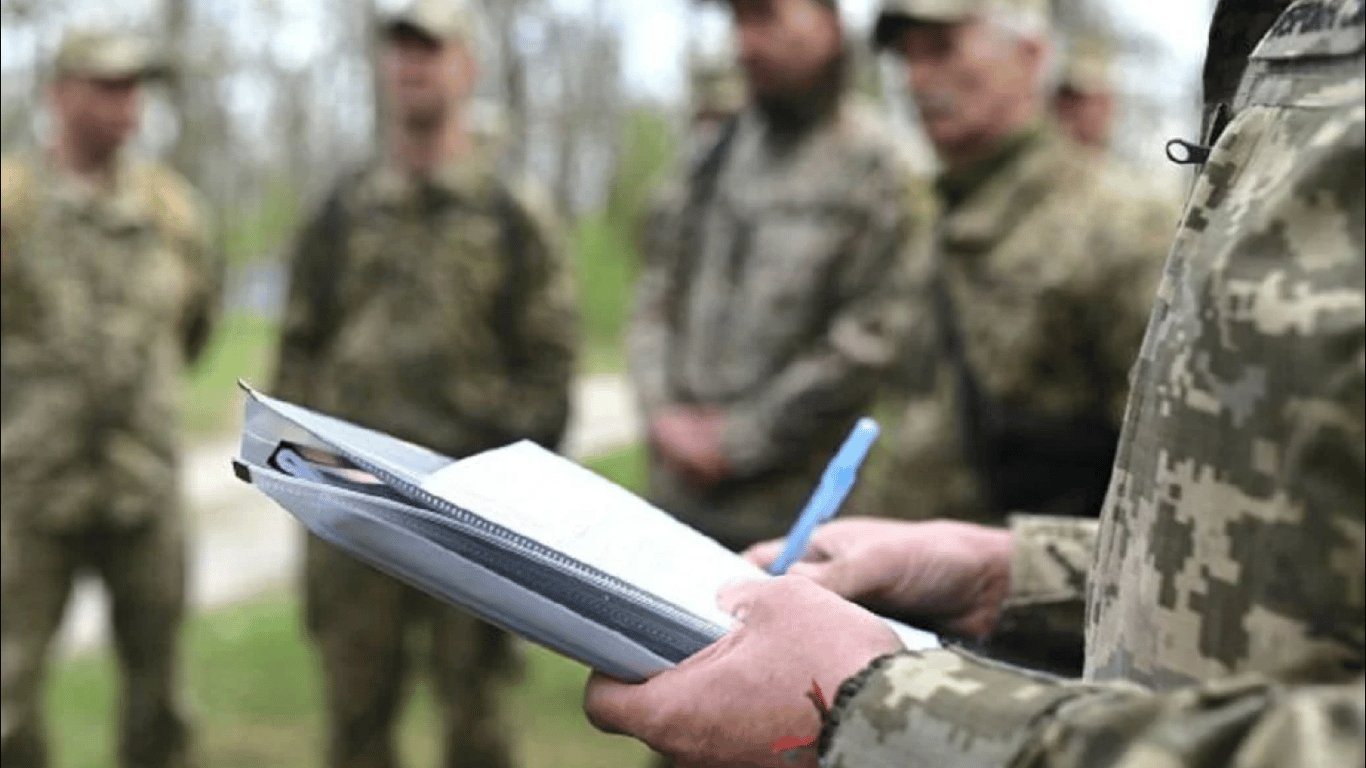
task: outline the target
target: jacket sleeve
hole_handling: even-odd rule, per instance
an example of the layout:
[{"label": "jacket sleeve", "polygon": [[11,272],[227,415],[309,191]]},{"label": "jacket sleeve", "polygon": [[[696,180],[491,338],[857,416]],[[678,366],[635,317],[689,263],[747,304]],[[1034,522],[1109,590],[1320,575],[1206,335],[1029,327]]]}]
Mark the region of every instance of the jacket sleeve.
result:
[{"label": "jacket sleeve", "polygon": [[667,297],[677,288],[673,285],[672,244],[663,234],[676,212],[678,189],[668,189],[655,200],[640,239],[644,257],[641,274],[636,283],[632,315],[626,338],[629,371],[641,411],[648,417],[666,407],[670,402],[667,367],[667,351],[670,345],[671,329],[666,309]]},{"label": "jacket sleeve", "polygon": [[515,196],[515,205],[522,215],[520,223],[525,229],[525,236],[520,239],[527,251],[524,261],[527,282],[520,298],[519,320],[516,324],[524,365],[503,378],[502,408],[497,410],[503,428],[512,439],[530,439],[551,450],[558,448],[566,432],[570,415],[573,378],[576,369],[579,317],[573,273],[560,228],[548,204],[538,205],[533,195]]},{"label": "jacket sleeve", "polygon": [[982,659],[953,649],[906,653],[881,658],[842,686],[822,739],[822,764],[830,768],[875,768],[916,765],[957,768],[1112,768],[1153,765],[1174,768],[1353,768],[1363,761],[1363,679],[1360,673],[1307,671],[1278,674],[1254,673],[1158,692],[1127,683],[1096,685],[1067,681]]},{"label": "jacket sleeve", "polygon": [[328,214],[342,204],[340,187],[331,191],[326,202],[312,212],[298,232],[288,256],[287,269],[288,278],[286,306],[274,370],[272,395],[292,402],[307,404],[311,403],[311,384],[330,334],[329,323],[318,300],[319,286],[334,285],[326,273],[338,264],[336,251],[347,246],[340,241],[343,233],[330,231],[340,217]]},{"label": "jacket sleeve", "polygon": [[837,278],[837,308],[823,335],[775,375],[772,381],[752,398],[729,409],[724,416],[722,444],[727,463],[738,476],[750,476],[783,464],[809,449],[808,439],[825,431],[862,404],[871,404],[893,365],[903,358],[908,331],[925,327],[912,318],[930,268],[932,197],[910,174],[887,172],[867,186],[871,196],[867,223],[850,253],[839,256],[843,263]]},{"label": "jacket sleeve", "polygon": [[1086,587],[1096,545],[1098,521],[1091,519],[1026,515],[1015,515],[1010,518],[1012,541],[1010,590],[1003,600],[1001,614],[992,635],[981,649],[995,657],[1033,666],[1046,665],[1055,672],[1079,667],[1084,644]]},{"label": "jacket sleeve", "polygon": [[1091,209],[1098,220],[1088,230],[1090,237],[1086,251],[1095,256],[1078,271],[1075,298],[1077,311],[1071,322],[1094,330],[1094,375],[1106,397],[1104,406],[1116,425],[1122,422],[1128,398],[1129,374],[1141,346],[1156,297],[1156,292],[1181,212],[1175,201],[1161,197],[1156,190],[1119,194],[1102,194]]},{"label": "jacket sleeve", "polygon": [[182,353],[186,362],[192,364],[198,361],[206,349],[221,316],[226,265],[217,235],[208,215],[208,205],[189,183],[169,169],[155,167],[148,169],[147,183],[161,223],[182,259],[186,281],[180,314],[179,331]]}]

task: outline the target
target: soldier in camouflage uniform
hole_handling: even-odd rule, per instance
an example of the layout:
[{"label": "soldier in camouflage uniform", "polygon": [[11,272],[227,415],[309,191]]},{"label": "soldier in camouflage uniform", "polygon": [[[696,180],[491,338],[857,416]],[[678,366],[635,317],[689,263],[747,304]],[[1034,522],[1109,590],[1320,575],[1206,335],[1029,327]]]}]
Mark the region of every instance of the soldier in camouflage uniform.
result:
[{"label": "soldier in camouflage uniform", "polygon": [[[931,303],[940,332],[930,350],[912,350],[907,402],[887,439],[886,464],[870,470],[867,490],[874,513],[999,522],[1011,511],[1092,516],[1099,514],[1127,393],[1127,375],[1141,340],[1166,247],[1179,215],[1174,204],[1153,194],[1135,192],[1120,170],[1081,153],[1047,121],[1042,89],[1048,51],[1046,4],[1039,0],[905,0],[887,5],[875,32],[877,45],[896,49],[907,66],[911,91],[920,106],[923,126],[944,165],[937,186],[944,213],[938,227],[940,274]],[[902,28],[914,28],[920,36],[901,38]]]},{"label": "soldier in camouflage uniform", "polygon": [[3,354],[3,413],[0,461],[0,596],[3,656],[0,710],[0,760],[6,768],[46,765],[41,696],[46,657],[78,570],[94,570],[111,596],[115,647],[122,671],[118,763],[125,766],[183,766],[189,750],[188,724],[177,702],[177,634],[184,608],[185,544],[177,482],[178,398],[182,370],[202,352],[217,312],[221,264],[212,256],[201,203],[183,179],[164,167],[132,157],[123,148],[138,127],[143,81],[160,72],[149,47],[135,38],[106,30],[70,30],[60,45],[48,94],[58,130],[50,147],[3,159]]},{"label": "soldier in camouflage uniform", "polygon": [[1066,51],[1057,89],[1051,98],[1051,111],[1063,132],[1079,145],[1102,153],[1109,148],[1116,105],[1116,85],[1111,41],[1098,33],[1079,33],[1072,36]]},{"label": "soldier in camouflage uniform", "polygon": [[[951,522],[842,521],[820,530],[813,547],[827,559],[794,567],[846,596],[954,614],[964,630],[985,635],[1002,612],[1045,610],[1087,598],[1087,669],[1082,681],[1069,681],[982,660],[960,649],[905,652],[873,617],[795,575],[726,595],[745,624],[711,650],[639,687],[597,679],[588,690],[587,711],[604,728],[632,733],[699,766],[787,764],[768,750],[771,738],[817,731],[816,716],[801,695],[814,677],[828,691],[844,678],[818,741],[821,764],[833,768],[922,765],[940,768],[1161,766],[1173,768],[1357,768],[1366,760],[1366,520],[1366,195],[1362,185],[1366,150],[1365,10],[1361,0],[1298,0],[1294,3],[1223,0],[1216,9],[1205,72],[1206,140],[1190,150],[1203,167],[1190,195],[1141,353],[1109,498],[1101,521],[1021,516],[1005,531]],[[776,555],[776,544],[750,553],[761,564]]]},{"label": "soldier in camouflage uniform", "polygon": [[867,407],[897,351],[907,319],[914,270],[927,264],[929,196],[912,175],[886,129],[865,111],[852,109],[845,95],[844,52],[837,10],[826,0],[776,0],[770,3],[734,2],[741,60],[753,102],[721,131],[657,211],[648,234],[647,259],[628,342],[631,370],[649,430],[652,501],[728,546],[736,549],[780,533],[809,495],[831,453]]},{"label": "soldier in camouflage uniform", "polygon": [[[554,449],[567,423],[577,324],[569,272],[547,213],[498,178],[496,157],[478,151],[461,112],[476,76],[465,12],[456,0],[421,0],[384,18],[380,66],[391,119],[387,152],[341,182],[301,232],[292,267],[290,293],[275,390],[281,397],[459,458],[527,438]],[[491,768],[512,764],[511,743],[499,700],[517,660],[507,634],[370,568],[312,536],[306,548],[306,624],[322,660],[329,722],[329,764],[335,768],[376,768],[394,765],[393,727],[405,689],[410,629],[421,628],[445,731],[446,765]]]}]

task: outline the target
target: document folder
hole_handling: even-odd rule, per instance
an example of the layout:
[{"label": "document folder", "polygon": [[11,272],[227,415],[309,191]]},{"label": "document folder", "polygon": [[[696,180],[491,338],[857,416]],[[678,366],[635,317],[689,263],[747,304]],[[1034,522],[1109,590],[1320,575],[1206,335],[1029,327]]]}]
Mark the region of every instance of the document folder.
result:
[{"label": "document folder", "polygon": [[[591,470],[525,441],[457,461],[405,441],[260,394],[244,384],[247,393],[243,434],[235,472],[300,520],[309,531],[379,570],[499,626],[624,681],[640,681],[674,665],[724,636],[736,621],[715,605],[715,593],[729,581],[769,578],[768,574]],[[935,636],[887,621],[910,648],[938,646]]]}]

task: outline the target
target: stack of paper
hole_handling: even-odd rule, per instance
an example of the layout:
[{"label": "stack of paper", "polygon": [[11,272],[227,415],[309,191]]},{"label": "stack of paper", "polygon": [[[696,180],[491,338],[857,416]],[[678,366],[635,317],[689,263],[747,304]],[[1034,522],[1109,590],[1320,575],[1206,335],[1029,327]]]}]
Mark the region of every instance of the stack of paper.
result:
[{"label": "stack of paper", "polygon": [[[642,680],[679,662],[726,634],[735,620],[716,606],[716,594],[725,583],[768,576],[710,539],[593,472],[526,441],[457,461],[404,441],[268,397],[248,389],[238,473],[300,519],[310,531],[381,570],[509,630],[625,681]],[[889,621],[909,647],[936,647],[934,636]]]}]

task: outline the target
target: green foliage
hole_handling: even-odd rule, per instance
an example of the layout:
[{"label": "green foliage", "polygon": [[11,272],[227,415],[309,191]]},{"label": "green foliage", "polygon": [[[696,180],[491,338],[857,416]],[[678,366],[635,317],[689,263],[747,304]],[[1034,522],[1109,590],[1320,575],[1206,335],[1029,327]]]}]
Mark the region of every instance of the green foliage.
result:
[{"label": "green foliage", "polygon": [[657,108],[640,106],[628,112],[623,127],[621,154],[606,209],[578,219],[572,234],[571,247],[577,264],[584,337],[587,344],[584,369],[591,371],[618,371],[622,369],[622,353],[626,323],[629,317],[632,291],[642,257],[639,251],[639,238],[653,193],[673,165],[677,141],[667,116]]},{"label": "green foliage", "polygon": [[578,274],[578,286],[583,338],[591,355],[601,360],[620,360],[620,350],[624,342],[624,331],[630,308],[631,290],[637,273],[638,255],[623,227],[603,214],[582,217],[573,230],[571,242]]},{"label": "green foliage", "polygon": [[241,411],[241,402],[237,380],[243,378],[258,386],[267,386],[278,333],[277,324],[272,320],[245,313],[237,313],[226,316],[218,332],[198,364],[188,373],[183,398],[182,427],[190,436],[201,437],[217,435],[236,427]]},{"label": "green foliage", "polygon": [[661,109],[647,105],[640,105],[628,111],[624,120],[621,150],[617,170],[609,196],[608,213],[612,219],[625,223],[639,222],[651,195],[675,163],[678,140],[670,119]]},{"label": "green foliage", "polygon": [[287,244],[298,226],[303,215],[303,202],[299,189],[293,184],[284,180],[278,180],[268,185],[253,205],[241,210],[232,210],[221,213],[222,243],[224,255],[230,265],[239,266],[273,257]]},{"label": "green foliage", "polygon": [[635,444],[587,461],[585,465],[599,474],[638,495],[644,494],[646,490],[648,465],[646,449],[643,444]]}]

